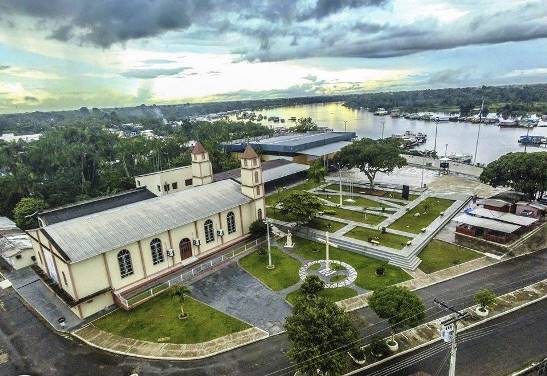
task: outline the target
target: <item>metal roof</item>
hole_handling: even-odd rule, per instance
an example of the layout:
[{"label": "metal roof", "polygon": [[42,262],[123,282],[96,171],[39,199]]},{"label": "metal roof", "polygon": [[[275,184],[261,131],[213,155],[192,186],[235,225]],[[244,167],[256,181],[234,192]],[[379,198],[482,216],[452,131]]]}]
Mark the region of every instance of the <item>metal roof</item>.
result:
[{"label": "metal roof", "polygon": [[279,179],[308,170],[311,166],[295,163],[292,163],[280,166],[263,171],[263,181],[268,182],[273,181]]},{"label": "metal roof", "polygon": [[32,245],[30,237],[26,234],[23,233],[19,234],[6,235],[5,237],[0,237],[0,254],[4,257],[11,257],[31,248],[32,250]]},{"label": "metal roof", "polygon": [[303,154],[313,156],[321,156],[337,152],[352,142],[344,141],[337,142],[308,149],[300,151],[299,150],[299,154]]},{"label": "metal roof", "polygon": [[483,208],[476,208],[469,212],[469,214],[474,215],[480,217],[498,220],[504,222],[524,226],[528,226],[538,221],[538,218],[533,218],[522,216],[517,215],[510,213],[501,212],[490,210]]},{"label": "metal roof", "polygon": [[18,228],[14,222],[10,219],[7,217],[0,217],[0,231],[7,230],[13,230],[18,229]]},{"label": "metal roof", "polygon": [[43,229],[69,258],[73,262],[81,261],[134,242],[195,221],[249,202],[252,200],[241,193],[241,185],[231,180],[224,180],[217,182],[146,200],[46,226]]},{"label": "metal roof", "polygon": [[511,204],[511,203],[500,199],[496,199],[489,198],[485,199],[482,199],[477,202],[478,204],[491,206],[493,207],[497,207],[501,208]]},{"label": "metal roof", "polygon": [[466,224],[472,226],[483,228],[505,233],[512,233],[518,230],[522,226],[513,224],[506,223],[491,219],[477,217],[465,214],[460,214],[452,220],[459,223]]},{"label": "metal roof", "polygon": [[229,151],[238,152],[242,152],[246,145],[250,145],[254,148],[266,153],[295,154],[300,153],[301,151],[324,145],[335,143],[341,141],[350,141],[357,136],[354,132],[310,132],[306,133],[293,133],[286,135],[265,138],[236,140],[220,144]]}]

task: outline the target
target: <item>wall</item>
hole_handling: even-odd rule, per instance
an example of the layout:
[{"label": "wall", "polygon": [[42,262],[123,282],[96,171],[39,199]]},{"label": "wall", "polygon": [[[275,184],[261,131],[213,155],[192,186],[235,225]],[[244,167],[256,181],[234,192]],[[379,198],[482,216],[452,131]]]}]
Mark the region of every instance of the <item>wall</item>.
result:
[{"label": "wall", "polygon": [[33,264],[35,262],[31,259],[35,254],[33,249],[31,248],[32,249],[27,249],[20,252],[19,255],[22,257],[18,258],[15,256],[10,257],[7,261],[8,261],[13,268],[17,270],[22,268]]},{"label": "wall", "polygon": [[[483,170],[483,168],[470,165],[453,162],[449,162],[449,171],[472,176],[479,177]],[[431,158],[418,156],[408,155],[401,155],[406,159],[408,164],[428,167],[436,169],[440,169],[440,160]]]},{"label": "wall", "polygon": [[[185,181],[192,178],[192,166],[187,166],[183,167],[161,171],[154,173],[143,175],[135,177],[135,181],[136,187],[146,186],[148,190],[157,195],[160,196],[181,191],[192,187],[192,184],[186,186]],[[169,185],[169,190],[165,191],[165,184]],[[173,188],[173,183],[177,183],[177,189]],[[160,188],[158,191],[158,185]]]}]

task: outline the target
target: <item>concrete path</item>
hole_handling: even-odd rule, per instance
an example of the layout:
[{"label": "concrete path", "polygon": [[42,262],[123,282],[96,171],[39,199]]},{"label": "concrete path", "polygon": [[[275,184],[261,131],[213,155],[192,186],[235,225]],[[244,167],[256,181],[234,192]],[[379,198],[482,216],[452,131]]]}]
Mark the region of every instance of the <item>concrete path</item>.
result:
[{"label": "concrete path", "polygon": [[291,308],[287,302],[275,292],[269,289],[256,279],[245,271],[238,265],[232,264],[192,284],[192,297],[204,302],[219,310],[227,313],[268,332],[270,334],[276,334],[282,332],[285,319],[291,312]]},{"label": "concrete path", "polygon": [[[57,330],[63,331],[67,331],[80,325],[83,321],[74,314],[65,303],[60,300],[57,296],[40,278],[30,267],[11,272],[6,276],[11,282],[13,287],[22,298],[30,305],[53,327]],[[65,327],[61,326],[57,320],[63,316],[65,319]]]}]

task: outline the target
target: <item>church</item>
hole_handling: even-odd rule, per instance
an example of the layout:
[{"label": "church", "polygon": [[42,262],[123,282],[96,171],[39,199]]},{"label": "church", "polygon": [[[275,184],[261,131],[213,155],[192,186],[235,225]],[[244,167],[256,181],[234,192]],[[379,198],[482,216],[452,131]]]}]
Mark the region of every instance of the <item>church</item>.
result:
[{"label": "church", "polygon": [[45,277],[50,280],[59,297],[67,303],[78,317],[85,318],[116,303],[116,296],[124,292],[147,286],[200,260],[215,254],[248,238],[250,224],[264,217],[265,212],[263,175],[260,158],[250,145],[241,153],[241,168],[239,180],[229,179],[214,181],[209,154],[198,142],[192,150],[191,187],[163,195],[154,195],[145,187],[105,198],[87,201],[38,213],[39,228],[27,231],[31,238],[37,265]]}]

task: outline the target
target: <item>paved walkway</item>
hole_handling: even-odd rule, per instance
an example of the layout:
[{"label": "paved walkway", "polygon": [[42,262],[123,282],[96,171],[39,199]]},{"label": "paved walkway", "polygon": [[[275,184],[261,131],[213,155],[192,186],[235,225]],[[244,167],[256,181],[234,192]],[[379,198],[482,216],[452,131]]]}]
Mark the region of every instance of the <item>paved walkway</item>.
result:
[{"label": "paved walkway", "polygon": [[88,344],[97,348],[124,355],[156,359],[173,360],[188,360],[206,358],[222,352],[228,351],[268,337],[268,333],[259,329],[254,327],[209,341],[195,344],[182,344],[160,343],[139,340],[122,337],[101,330],[92,325],[89,325],[72,333],[77,337]]},{"label": "paved walkway", "polygon": [[[29,266],[28,267],[8,273],[6,277],[12,284],[17,293],[53,327],[57,330],[63,331],[67,331],[81,324],[82,320],[77,317],[69,308],[65,303],[61,301],[53,291],[49,289],[45,283],[40,278]],[[60,317],[64,317],[66,321],[64,329],[57,321]]]},{"label": "paved walkway", "polygon": [[232,264],[192,284],[192,297],[204,302],[221,311],[236,317],[272,334],[282,333],[285,319],[292,311],[289,304],[275,292],[269,289],[256,279],[245,271],[238,265]]}]

